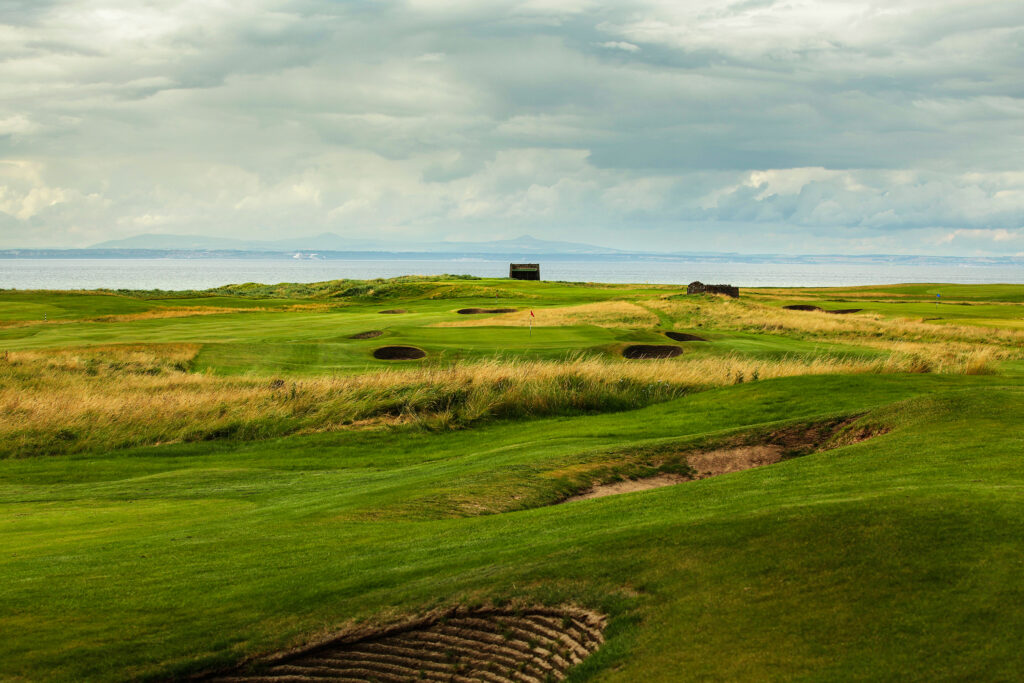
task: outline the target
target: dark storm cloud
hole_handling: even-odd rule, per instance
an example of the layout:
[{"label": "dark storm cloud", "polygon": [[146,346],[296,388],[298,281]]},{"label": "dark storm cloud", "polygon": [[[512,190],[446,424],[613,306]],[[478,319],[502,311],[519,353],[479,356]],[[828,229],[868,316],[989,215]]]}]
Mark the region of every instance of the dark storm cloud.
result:
[{"label": "dark storm cloud", "polygon": [[829,250],[1024,253],[1024,176],[1018,157],[1024,137],[1024,23],[1017,2],[795,2],[629,2],[603,7],[587,2],[356,2],[263,0],[251,3],[186,2],[172,6],[109,0],[5,2],[0,12],[0,245],[83,244],[145,231],[277,237],[297,232],[425,238],[481,238],[526,232],[633,247],[719,248],[719,239],[760,251]]}]

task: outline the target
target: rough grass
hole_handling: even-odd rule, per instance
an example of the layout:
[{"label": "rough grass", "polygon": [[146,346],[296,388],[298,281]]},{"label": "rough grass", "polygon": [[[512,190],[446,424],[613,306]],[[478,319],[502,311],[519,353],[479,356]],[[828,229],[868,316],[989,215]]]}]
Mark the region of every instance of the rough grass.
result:
[{"label": "rough grass", "polygon": [[[572,672],[569,680],[1013,680],[1023,668],[1024,598],[1016,578],[1024,561],[1021,444],[1024,387],[1018,337],[943,323],[779,311],[792,292],[767,303],[700,297],[658,302],[667,289],[500,282],[410,281],[333,297],[342,287],[311,288],[337,311],[0,329],[0,449],[0,668],[0,680],[168,680],[307,644],[342,629],[399,621],[439,610],[486,605],[580,605],[609,615],[606,644]],[[850,424],[834,450],[664,489],[550,507],[588,482],[691,466],[670,459],[709,445],[739,443],[801,424]],[[163,293],[156,297],[0,293],[0,319],[87,319],[198,304]],[[452,329],[422,327],[459,318],[457,307],[494,307],[494,296],[449,302],[444,294],[489,291],[491,285],[518,293],[500,304],[559,311],[574,327]],[[431,361],[382,370],[367,359],[376,342],[349,336],[386,324],[387,343],[422,343]],[[664,342],[669,330],[697,331],[708,339],[673,360],[628,362],[614,355],[628,344]],[[255,375],[226,377],[197,372],[200,344],[217,347]],[[228,295],[203,299],[210,307],[241,308],[271,304]],[[301,287],[241,286],[251,295],[296,294]],[[949,307],[966,320],[993,315],[983,307]],[[384,320],[377,310],[406,305],[416,314]],[[984,297],[1021,296],[1021,287],[980,291]],[[1020,310],[1007,305],[1002,320],[1019,325]],[[608,299],[639,303],[652,317]],[[445,365],[447,348],[463,354]],[[855,444],[864,432],[885,435]],[[289,362],[264,362],[280,351]]]},{"label": "rough grass", "polygon": [[17,327],[62,324],[85,322],[106,323],[132,322],[136,321],[179,318],[246,313],[264,313],[269,312],[282,313],[304,311],[329,311],[332,307],[321,303],[297,304],[287,306],[265,307],[222,307],[214,306],[168,307],[136,313],[112,314],[74,320],[29,320],[0,321],[0,327]]},{"label": "rough grass", "polygon": [[[571,681],[937,679],[1012,680],[1024,665],[1018,641],[1024,614],[1017,575],[1023,559],[1020,442],[1021,390],[1002,377],[858,375],[790,378],[731,386],[633,412],[498,424],[453,432],[338,432],[251,443],[201,443],[0,462],[0,624],[0,678],[31,681],[167,680],[306,644],[350,625],[382,623],[463,604],[577,604],[610,615],[605,644],[572,675]],[[580,463],[586,450],[627,451],[670,441],[716,438],[743,431],[852,414],[893,429],[885,436],[855,446],[677,487],[505,514],[460,514],[451,507],[487,510],[520,496],[558,499],[559,482],[546,475]]]},{"label": "rough grass", "polygon": [[862,313],[839,316],[822,311],[795,311],[752,301],[722,299],[710,301],[700,298],[667,298],[648,302],[651,306],[671,316],[679,328],[701,328],[748,331],[830,342],[839,341],[899,352],[911,344],[937,358],[947,351],[962,353],[987,351],[992,359],[1020,358],[1024,343],[1024,331],[1008,329],[994,329],[952,324],[937,325],[906,318],[888,318],[877,314]]},{"label": "rough grass", "polygon": [[356,375],[283,380],[261,377],[227,377],[189,371],[198,345],[92,347],[75,350],[6,352],[0,359],[0,405],[6,418],[0,425],[0,457],[23,457],[174,442],[227,438],[256,439],[301,432],[402,425],[434,429],[458,428],[493,418],[513,419],[634,409],[711,387],[796,375],[942,372],[956,374],[980,374],[989,371],[989,353],[965,353],[936,362],[919,353],[897,353],[875,358],[830,356],[760,359],[734,354],[629,362],[594,356],[572,355],[561,361],[530,361],[507,357],[454,365],[430,364],[408,369],[383,369]]}]

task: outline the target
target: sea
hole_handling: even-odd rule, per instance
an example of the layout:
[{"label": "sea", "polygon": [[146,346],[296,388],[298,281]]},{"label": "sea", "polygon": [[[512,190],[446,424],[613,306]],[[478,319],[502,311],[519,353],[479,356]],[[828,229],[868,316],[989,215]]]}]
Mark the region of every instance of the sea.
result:
[{"label": "sea", "polygon": [[[403,259],[393,258],[318,260],[314,259],[160,258],[0,258],[0,289],[86,290],[90,289],[167,290],[199,290],[237,283],[313,282],[338,279],[367,279],[414,275],[462,274],[484,277],[507,277],[509,258],[498,259],[474,258]],[[597,259],[541,260],[541,278],[550,281],[669,284],[685,284],[695,280],[749,287],[851,286],[903,283],[946,283],[969,284],[1024,283],[1024,265],[1003,263],[803,263],[757,262],[695,259],[605,260]]]}]

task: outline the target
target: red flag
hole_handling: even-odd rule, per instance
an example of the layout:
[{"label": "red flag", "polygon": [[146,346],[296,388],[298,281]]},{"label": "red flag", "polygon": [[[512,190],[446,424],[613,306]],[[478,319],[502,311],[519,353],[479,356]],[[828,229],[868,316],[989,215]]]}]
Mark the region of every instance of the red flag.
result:
[{"label": "red flag", "polygon": [[533,317],[535,317],[533,310],[530,311],[530,316]]}]

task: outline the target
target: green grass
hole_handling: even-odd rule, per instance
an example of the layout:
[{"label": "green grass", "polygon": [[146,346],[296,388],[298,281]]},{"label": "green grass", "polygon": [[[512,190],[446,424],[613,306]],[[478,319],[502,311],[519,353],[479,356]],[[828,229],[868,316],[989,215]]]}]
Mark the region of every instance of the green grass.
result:
[{"label": "green grass", "polygon": [[[400,428],[327,432],[251,441],[233,438],[0,461],[0,680],[149,680],[186,675],[298,644],[356,621],[378,622],[440,606],[497,601],[580,604],[610,615],[606,644],[571,675],[574,680],[1010,680],[1023,668],[1024,596],[1019,577],[1024,561],[1024,373],[1017,359],[993,375],[876,375],[792,377],[716,388],[631,411],[518,420],[490,420],[456,431]],[[32,301],[0,298],[0,316],[27,315],[26,304],[68,311],[77,322],[0,329],[0,349],[63,349],[83,345],[187,342],[202,345],[193,369],[221,374],[314,376],[381,366],[368,353],[382,343],[414,343],[448,362],[495,357],[554,359],[579,351],[608,354],[620,343],[663,339],[658,330],[582,325],[535,329],[426,327],[456,317],[455,308],[485,304],[488,298],[421,299],[426,282],[387,303],[348,300],[342,310],[243,313],[102,323],[88,321],[111,300],[130,308],[145,297],[36,294]],[[855,445],[787,460],[777,465],[645,492],[552,506],[579,484],[565,473],[614,459],[624,472],[639,471],[646,449],[705,442],[847,415],[887,433]],[[845,340],[832,344],[777,334],[695,328],[709,342],[686,344],[688,357],[739,354],[755,357],[878,352]],[[623,296],[642,301],[671,291],[493,282],[537,297],[528,306],[561,306]],[[977,301],[1002,293],[1012,303],[1016,288],[979,289]],[[367,329],[385,329],[380,339],[357,341],[346,336]],[[375,312],[398,303],[415,313],[390,318]],[[1008,303],[1007,321],[1021,318],[1019,305]],[[879,295],[918,291],[889,287]]]},{"label": "green grass", "polygon": [[936,294],[940,294],[939,300],[962,301],[993,301],[1019,303],[1024,303],[1024,284],[1000,284],[970,285],[943,283],[920,283],[916,284],[877,285],[853,287],[813,288],[776,288],[767,291],[783,293],[788,292],[821,297],[826,300],[833,300],[846,296],[858,298],[866,296],[871,299],[897,298],[930,302],[936,300]]},{"label": "green grass", "polygon": [[[995,632],[1020,633],[1022,614],[1014,576],[1024,555],[1019,543],[1024,484],[1018,461],[1020,438],[1002,426],[1024,419],[1019,382],[977,388],[981,380],[943,381],[928,377],[869,378],[803,378],[736,387],[622,415],[503,424],[469,432],[392,436],[386,449],[379,434],[340,434],[234,446],[174,446],[86,457],[4,462],[4,575],[18,580],[3,583],[4,661],[10,675],[111,680],[193,669],[231,659],[231,651],[268,651],[350,618],[481,599],[576,601],[606,609],[624,625],[604,656],[620,680],[671,679],[682,665],[696,677],[844,677],[844,671],[875,677],[894,670],[925,678],[952,673],[1000,677],[1022,663],[1015,644],[997,639],[979,653],[971,645]],[[554,498],[556,481],[544,475],[594,449],[719,432],[768,423],[858,412],[892,401],[867,418],[896,428],[875,441],[774,466],[663,490],[504,514],[451,518],[452,500],[499,506],[513,492]],[[822,411],[819,395],[843,397]],[[736,658],[716,656],[723,648],[738,652]]]}]

